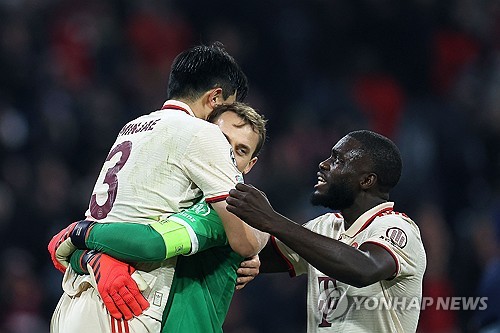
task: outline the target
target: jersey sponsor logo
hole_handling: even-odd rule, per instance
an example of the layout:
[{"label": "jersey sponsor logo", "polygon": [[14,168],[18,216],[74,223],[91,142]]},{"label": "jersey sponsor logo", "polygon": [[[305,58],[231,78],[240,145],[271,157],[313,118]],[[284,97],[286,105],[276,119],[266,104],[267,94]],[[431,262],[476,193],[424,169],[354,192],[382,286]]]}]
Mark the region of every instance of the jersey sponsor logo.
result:
[{"label": "jersey sponsor logo", "polygon": [[337,280],[324,276],[319,276],[318,281],[319,293],[317,307],[320,315],[321,321],[317,327],[330,327],[333,320],[342,316],[346,313],[349,303],[347,298],[345,289],[337,285]]},{"label": "jersey sponsor logo", "polygon": [[407,242],[407,236],[405,232],[401,229],[396,227],[391,227],[393,228],[389,228],[386,232],[386,237],[394,244],[400,247],[400,248],[404,248],[406,246]]},{"label": "jersey sponsor logo", "polygon": [[210,212],[210,208],[208,204],[202,203],[198,203],[191,208],[192,211],[198,215],[205,216],[207,216]]}]

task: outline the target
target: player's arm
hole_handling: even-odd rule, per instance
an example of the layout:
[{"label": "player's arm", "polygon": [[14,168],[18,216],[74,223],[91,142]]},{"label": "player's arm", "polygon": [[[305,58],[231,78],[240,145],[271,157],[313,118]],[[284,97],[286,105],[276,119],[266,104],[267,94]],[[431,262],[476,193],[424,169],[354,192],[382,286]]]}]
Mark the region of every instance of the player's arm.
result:
[{"label": "player's arm", "polygon": [[177,255],[187,254],[191,249],[191,239],[186,227],[177,223],[167,219],[147,225],[134,223],[97,223],[92,226],[85,240],[85,248],[100,251],[120,260],[131,262],[155,262],[170,258]]},{"label": "player's arm", "polygon": [[397,266],[395,260],[389,252],[381,246],[371,243],[362,244],[359,249],[350,246],[338,241],[313,232],[274,211],[267,199],[262,192],[251,186],[239,183],[227,199],[229,211],[237,215],[249,224],[275,236],[293,250],[310,264],[325,274],[345,283],[358,287],[363,287],[374,283],[378,281],[391,278],[396,271]]},{"label": "player's arm", "polygon": [[241,262],[240,266],[237,271],[238,275],[236,289],[241,289],[255,278],[260,273],[267,273],[288,272],[291,277],[303,274],[307,272],[307,263],[294,252],[272,236],[271,236],[267,244],[258,255],[250,258],[248,258]]},{"label": "player's arm", "polygon": [[227,245],[228,243],[224,228],[218,215],[206,202],[203,201],[181,212],[171,215],[167,218],[148,225],[125,223],[94,224],[85,240],[85,247],[103,252],[121,260],[136,262],[159,261],[179,255],[190,255],[213,247]]},{"label": "player's arm", "polygon": [[132,223],[95,223],[83,220],[72,224],[53,237],[49,244],[48,248],[55,267],[62,271],[67,267],[71,254],[77,249],[90,249],[105,253],[113,257],[126,262],[157,262],[181,254],[187,254],[191,249],[191,237],[184,226],[174,222],[162,221],[147,225]]},{"label": "player's arm", "polygon": [[274,248],[270,237],[265,247],[260,251],[259,256],[260,262],[258,266],[250,259],[246,260],[241,263],[240,267],[248,270],[241,271],[242,274],[246,274],[251,275],[253,270],[257,270],[257,273],[270,273],[287,272],[290,270],[289,266],[282,256],[275,247]]},{"label": "player's arm", "polygon": [[206,197],[206,203],[210,203],[222,221],[229,244],[234,251],[243,257],[249,257],[258,253],[266,244],[268,235],[249,226],[233,214],[229,213],[226,209],[227,204],[224,200],[230,189],[234,187],[236,181],[242,181],[242,176],[231,157],[233,153],[230,144],[217,126],[211,124],[194,136],[183,160],[185,171],[196,185],[200,188]]},{"label": "player's arm", "polygon": [[227,204],[225,200],[213,203],[210,203],[219,216],[223,224],[229,244],[234,251],[243,257],[250,257],[259,253],[266,244],[270,234],[263,232],[248,225],[235,215],[231,213],[226,209]]},{"label": "player's arm", "polygon": [[273,223],[278,223],[279,227],[273,227],[269,231],[298,254],[310,264],[325,274],[334,278],[340,281],[356,287],[363,287],[385,279],[391,278],[394,274],[396,270],[396,264],[394,259],[388,251],[382,247],[371,243],[361,245],[359,249],[353,247],[331,238],[315,233],[292,221],[282,216],[273,220]]},{"label": "player's arm", "polygon": [[90,249],[105,253],[113,257],[126,262],[156,262],[179,255],[191,254],[217,246],[227,245],[227,238],[221,221],[217,214],[206,202],[202,201],[190,208],[172,215],[165,219],[147,225],[134,223],[95,223],[88,221],[80,221],[72,224],[62,231],[52,239],[49,250],[56,266],[60,263],[65,266],[71,253],[77,248],[82,249]]}]

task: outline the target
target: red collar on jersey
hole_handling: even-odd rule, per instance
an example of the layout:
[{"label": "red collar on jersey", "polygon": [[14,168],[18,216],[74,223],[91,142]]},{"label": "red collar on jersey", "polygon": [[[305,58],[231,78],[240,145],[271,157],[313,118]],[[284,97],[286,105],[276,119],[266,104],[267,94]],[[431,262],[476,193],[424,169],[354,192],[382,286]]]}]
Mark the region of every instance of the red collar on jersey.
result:
[{"label": "red collar on jersey", "polygon": [[[352,238],[359,234],[359,233],[367,228],[373,221],[376,218],[393,212],[393,205],[387,207],[386,203],[384,208],[381,209],[377,206],[380,210],[373,212],[371,216],[370,215],[366,216],[368,212],[374,210],[374,208],[366,212],[359,217],[344,233],[348,237]],[[363,220],[366,218],[365,222]]]},{"label": "red collar on jersey", "polygon": [[377,217],[384,215],[393,210],[393,209],[394,208],[391,207],[383,209],[373,216],[367,220],[363,226],[357,231],[355,235],[359,234],[362,231],[367,228],[370,223]]},{"label": "red collar on jersey", "polygon": [[180,106],[172,104],[166,104],[161,108],[162,110],[167,109],[173,109],[182,111],[189,115],[191,115],[188,110]]}]

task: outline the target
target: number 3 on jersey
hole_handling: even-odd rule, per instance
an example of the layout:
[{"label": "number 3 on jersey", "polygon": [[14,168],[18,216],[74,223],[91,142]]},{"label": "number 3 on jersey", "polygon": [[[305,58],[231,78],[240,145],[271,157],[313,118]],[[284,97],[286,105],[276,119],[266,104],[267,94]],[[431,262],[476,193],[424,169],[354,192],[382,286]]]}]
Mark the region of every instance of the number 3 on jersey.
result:
[{"label": "number 3 on jersey", "polygon": [[103,205],[99,205],[97,202],[97,195],[94,193],[91,198],[89,209],[92,217],[98,220],[106,218],[113,206],[116,196],[118,188],[118,179],[117,174],[122,168],[128,159],[132,148],[132,141],[126,141],[119,144],[112,149],[106,158],[106,162],[109,162],[116,154],[121,153],[120,159],[111,167],[107,171],[103,183],[108,185],[107,198]]}]

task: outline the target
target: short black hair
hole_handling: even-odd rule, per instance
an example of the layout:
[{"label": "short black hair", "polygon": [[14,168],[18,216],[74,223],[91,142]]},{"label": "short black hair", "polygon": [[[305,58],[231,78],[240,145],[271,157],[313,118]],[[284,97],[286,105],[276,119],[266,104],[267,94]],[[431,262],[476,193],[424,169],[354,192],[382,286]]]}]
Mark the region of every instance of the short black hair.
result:
[{"label": "short black hair", "polygon": [[211,89],[221,87],[224,99],[236,93],[237,101],[243,101],[247,95],[248,89],[248,82],[247,78],[235,60],[224,48],[223,44],[218,41],[210,45],[198,45],[179,54],[174,60],[170,73],[167,93],[169,99],[187,99],[193,101],[199,98],[207,91]]},{"label": "short black hair", "polygon": [[403,164],[402,163],[401,153],[395,143],[388,138],[380,134],[367,130],[361,130],[357,131],[351,132],[348,135],[359,142],[364,153],[368,155],[373,164],[373,172],[377,174],[380,190],[388,193],[398,183],[401,176]]}]

